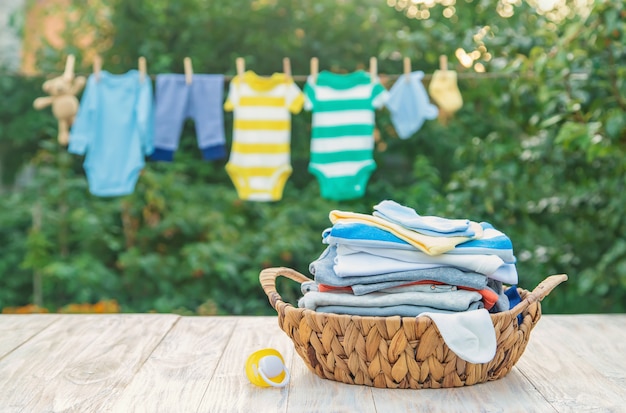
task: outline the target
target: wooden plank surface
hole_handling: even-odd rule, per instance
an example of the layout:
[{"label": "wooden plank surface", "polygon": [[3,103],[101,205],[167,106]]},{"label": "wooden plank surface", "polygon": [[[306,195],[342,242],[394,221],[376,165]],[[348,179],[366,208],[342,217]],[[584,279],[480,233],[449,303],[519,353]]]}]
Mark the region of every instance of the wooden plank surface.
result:
[{"label": "wooden plank surface", "polygon": [[182,317],[146,361],[111,409],[118,412],[128,411],[128,406],[133,406],[132,412],[195,412],[202,399],[236,324],[236,318]]},{"label": "wooden plank surface", "polygon": [[281,353],[287,366],[291,366],[294,353],[293,343],[278,326],[276,317],[244,317],[236,319],[233,332],[229,339],[215,372],[198,409],[199,412],[236,412],[275,413],[287,411],[287,401],[290,391],[290,387],[278,388],[261,388],[250,383],[245,374],[245,363],[249,355],[258,350],[269,347],[274,348]]},{"label": "wooden plank surface", "polygon": [[[613,380],[599,370],[616,360],[618,364],[624,364],[623,341],[621,346],[609,344],[616,340],[623,340],[623,333],[611,335],[612,330],[604,322],[602,328],[585,316],[568,316],[569,323],[563,323],[563,316],[551,317],[544,316],[533,331],[527,347],[517,366],[524,376],[535,386],[542,396],[560,412],[626,412],[626,388],[618,383],[623,381],[626,374],[624,370],[612,370],[612,374],[618,374],[619,378]],[[626,316],[611,317],[610,324],[617,323],[626,326]],[[599,343],[603,351],[599,352],[594,349]],[[604,329],[604,334],[598,333]]]},{"label": "wooden plank surface", "polygon": [[[545,336],[552,328],[560,334],[548,335],[550,341],[569,348],[579,357],[591,363],[599,373],[626,391],[626,315],[612,314],[614,315],[576,315],[572,316],[558,315],[546,317],[544,326],[542,321],[542,328],[539,333],[539,337]],[[626,400],[626,394],[623,394],[623,399]]]},{"label": "wooden plank surface", "polygon": [[[308,370],[294,350],[292,341],[278,327],[276,317],[183,317],[165,314],[120,314],[110,315],[0,315],[0,412],[203,412],[466,412],[626,412],[626,315],[608,315],[544,316],[532,333],[528,347],[514,369],[504,379],[457,389],[392,390],[349,385],[320,378]],[[253,351],[271,346],[282,353],[291,371],[291,380],[287,388],[260,388],[248,382],[244,370],[245,361]]]},{"label": "wooden plank surface", "polygon": [[124,388],[178,318],[173,315],[147,315],[66,315],[48,328],[4,358],[0,364],[0,399],[6,411],[45,412],[81,412],[102,411],[102,406]]},{"label": "wooden plank surface", "polygon": [[[372,413],[377,411],[373,399],[371,387],[347,384],[321,378],[309,370],[298,354],[294,352],[294,359],[291,367],[292,375],[287,412],[309,412],[313,413],[340,412],[347,412]],[[378,410],[382,413],[386,410]]]},{"label": "wooden plank surface", "polygon": [[52,323],[59,319],[59,315],[47,314],[34,314],[32,315],[2,315],[0,318],[0,359],[30,339]]},{"label": "wooden plank surface", "polygon": [[373,389],[374,400],[378,412],[443,413],[490,412],[522,413],[535,412],[544,412],[548,413],[557,411],[537,392],[535,387],[514,367],[511,372],[501,379],[471,386],[448,389],[424,389],[414,390],[392,389]]}]

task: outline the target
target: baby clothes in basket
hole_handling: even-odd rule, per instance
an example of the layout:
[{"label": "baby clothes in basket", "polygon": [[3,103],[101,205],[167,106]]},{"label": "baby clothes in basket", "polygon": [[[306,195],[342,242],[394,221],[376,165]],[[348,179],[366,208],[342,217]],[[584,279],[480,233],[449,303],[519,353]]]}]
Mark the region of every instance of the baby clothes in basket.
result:
[{"label": "baby clothes in basket", "polygon": [[494,327],[490,316],[487,310],[482,309],[469,311],[447,314],[425,312],[419,315],[429,317],[435,324],[447,346],[460,358],[471,363],[486,363],[492,360],[495,355],[497,345]]}]

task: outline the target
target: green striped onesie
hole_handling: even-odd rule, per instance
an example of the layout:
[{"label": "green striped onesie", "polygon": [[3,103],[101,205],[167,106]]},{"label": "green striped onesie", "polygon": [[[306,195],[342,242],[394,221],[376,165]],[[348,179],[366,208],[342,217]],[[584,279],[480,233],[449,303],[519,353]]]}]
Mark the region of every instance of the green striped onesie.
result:
[{"label": "green striped onesie", "polygon": [[372,79],[364,70],[346,74],[337,74],[322,70],[315,81],[310,76],[305,87],[305,109],[312,112],[311,158],[308,169],[318,180],[323,198],[334,200],[342,200],[355,199],[363,196],[368,181],[376,166],[373,156],[374,143],[375,109],[380,108],[387,99],[388,93],[377,78]]}]

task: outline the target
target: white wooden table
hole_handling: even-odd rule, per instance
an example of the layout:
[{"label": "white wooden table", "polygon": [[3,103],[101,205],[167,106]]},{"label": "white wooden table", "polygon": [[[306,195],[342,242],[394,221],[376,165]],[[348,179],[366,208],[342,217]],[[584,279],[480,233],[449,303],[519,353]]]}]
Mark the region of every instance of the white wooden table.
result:
[{"label": "white wooden table", "polygon": [[[374,412],[626,412],[626,315],[544,315],[532,333],[526,351],[514,369],[504,379],[457,389],[393,390],[350,385],[322,379],[310,372],[294,351],[292,342],[278,327],[276,317],[184,317],[168,314],[52,315],[0,315],[0,412]],[[287,388],[259,388],[249,383],[243,371],[248,354],[263,347],[274,347],[282,353],[291,371],[291,381]]]}]

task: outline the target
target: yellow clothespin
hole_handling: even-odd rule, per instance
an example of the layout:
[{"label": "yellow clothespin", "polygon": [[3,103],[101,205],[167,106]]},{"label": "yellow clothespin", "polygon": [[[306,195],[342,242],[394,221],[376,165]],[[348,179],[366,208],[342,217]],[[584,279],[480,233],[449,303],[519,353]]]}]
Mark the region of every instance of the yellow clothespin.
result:
[{"label": "yellow clothespin", "polygon": [[319,70],[319,61],[317,57],[313,57],[310,61],[310,75],[313,82],[315,85]]},{"label": "yellow clothespin", "polygon": [[185,57],[183,63],[184,61],[184,65],[185,81],[188,86],[192,83],[193,72],[192,63],[191,59],[189,57]]},{"label": "yellow clothespin", "polygon": [[449,70],[448,69],[448,63],[447,56],[445,55],[440,55],[439,61],[440,63],[440,70],[445,71]]},{"label": "yellow clothespin", "polygon": [[284,57],[286,58],[283,58],[283,72],[287,78],[291,78],[292,74],[291,73],[291,69],[290,60],[288,57]]},{"label": "yellow clothespin", "polygon": [[374,82],[376,80],[377,76],[377,61],[376,57],[371,57],[370,60],[370,77],[372,82]]},{"label": "yellow clothespin", "polygon": [[71,54],[67,57],[63,76],[68,80],[73,80],[74,76],[75,56]]},{"label": "yellow clothespin", "polygon": [[242,79],[245,71],[245,59],[241,57],[240,57],[236,59],[236,65],[237,75]]},{"label": "yellow clothespin", "polygon": [[100,72],[102,67],[102,60],[100,56],[99,55],[95,55],[93,61],[93,73],[95,77],[96,81],[99,81]]},{"label": "yellow clothespin", "polygon": [[140,82],[143,83],[145,79],[147,72],[147,65],[145,57],[141,56],[138,60],[138,66]]},{"label": "yellow clothespin", "polygon": [[405,77],[406,81],[408,82],[410,81],[411,67],[411,62],[409,57],[404,57],[403,62],[403,70]]}]

